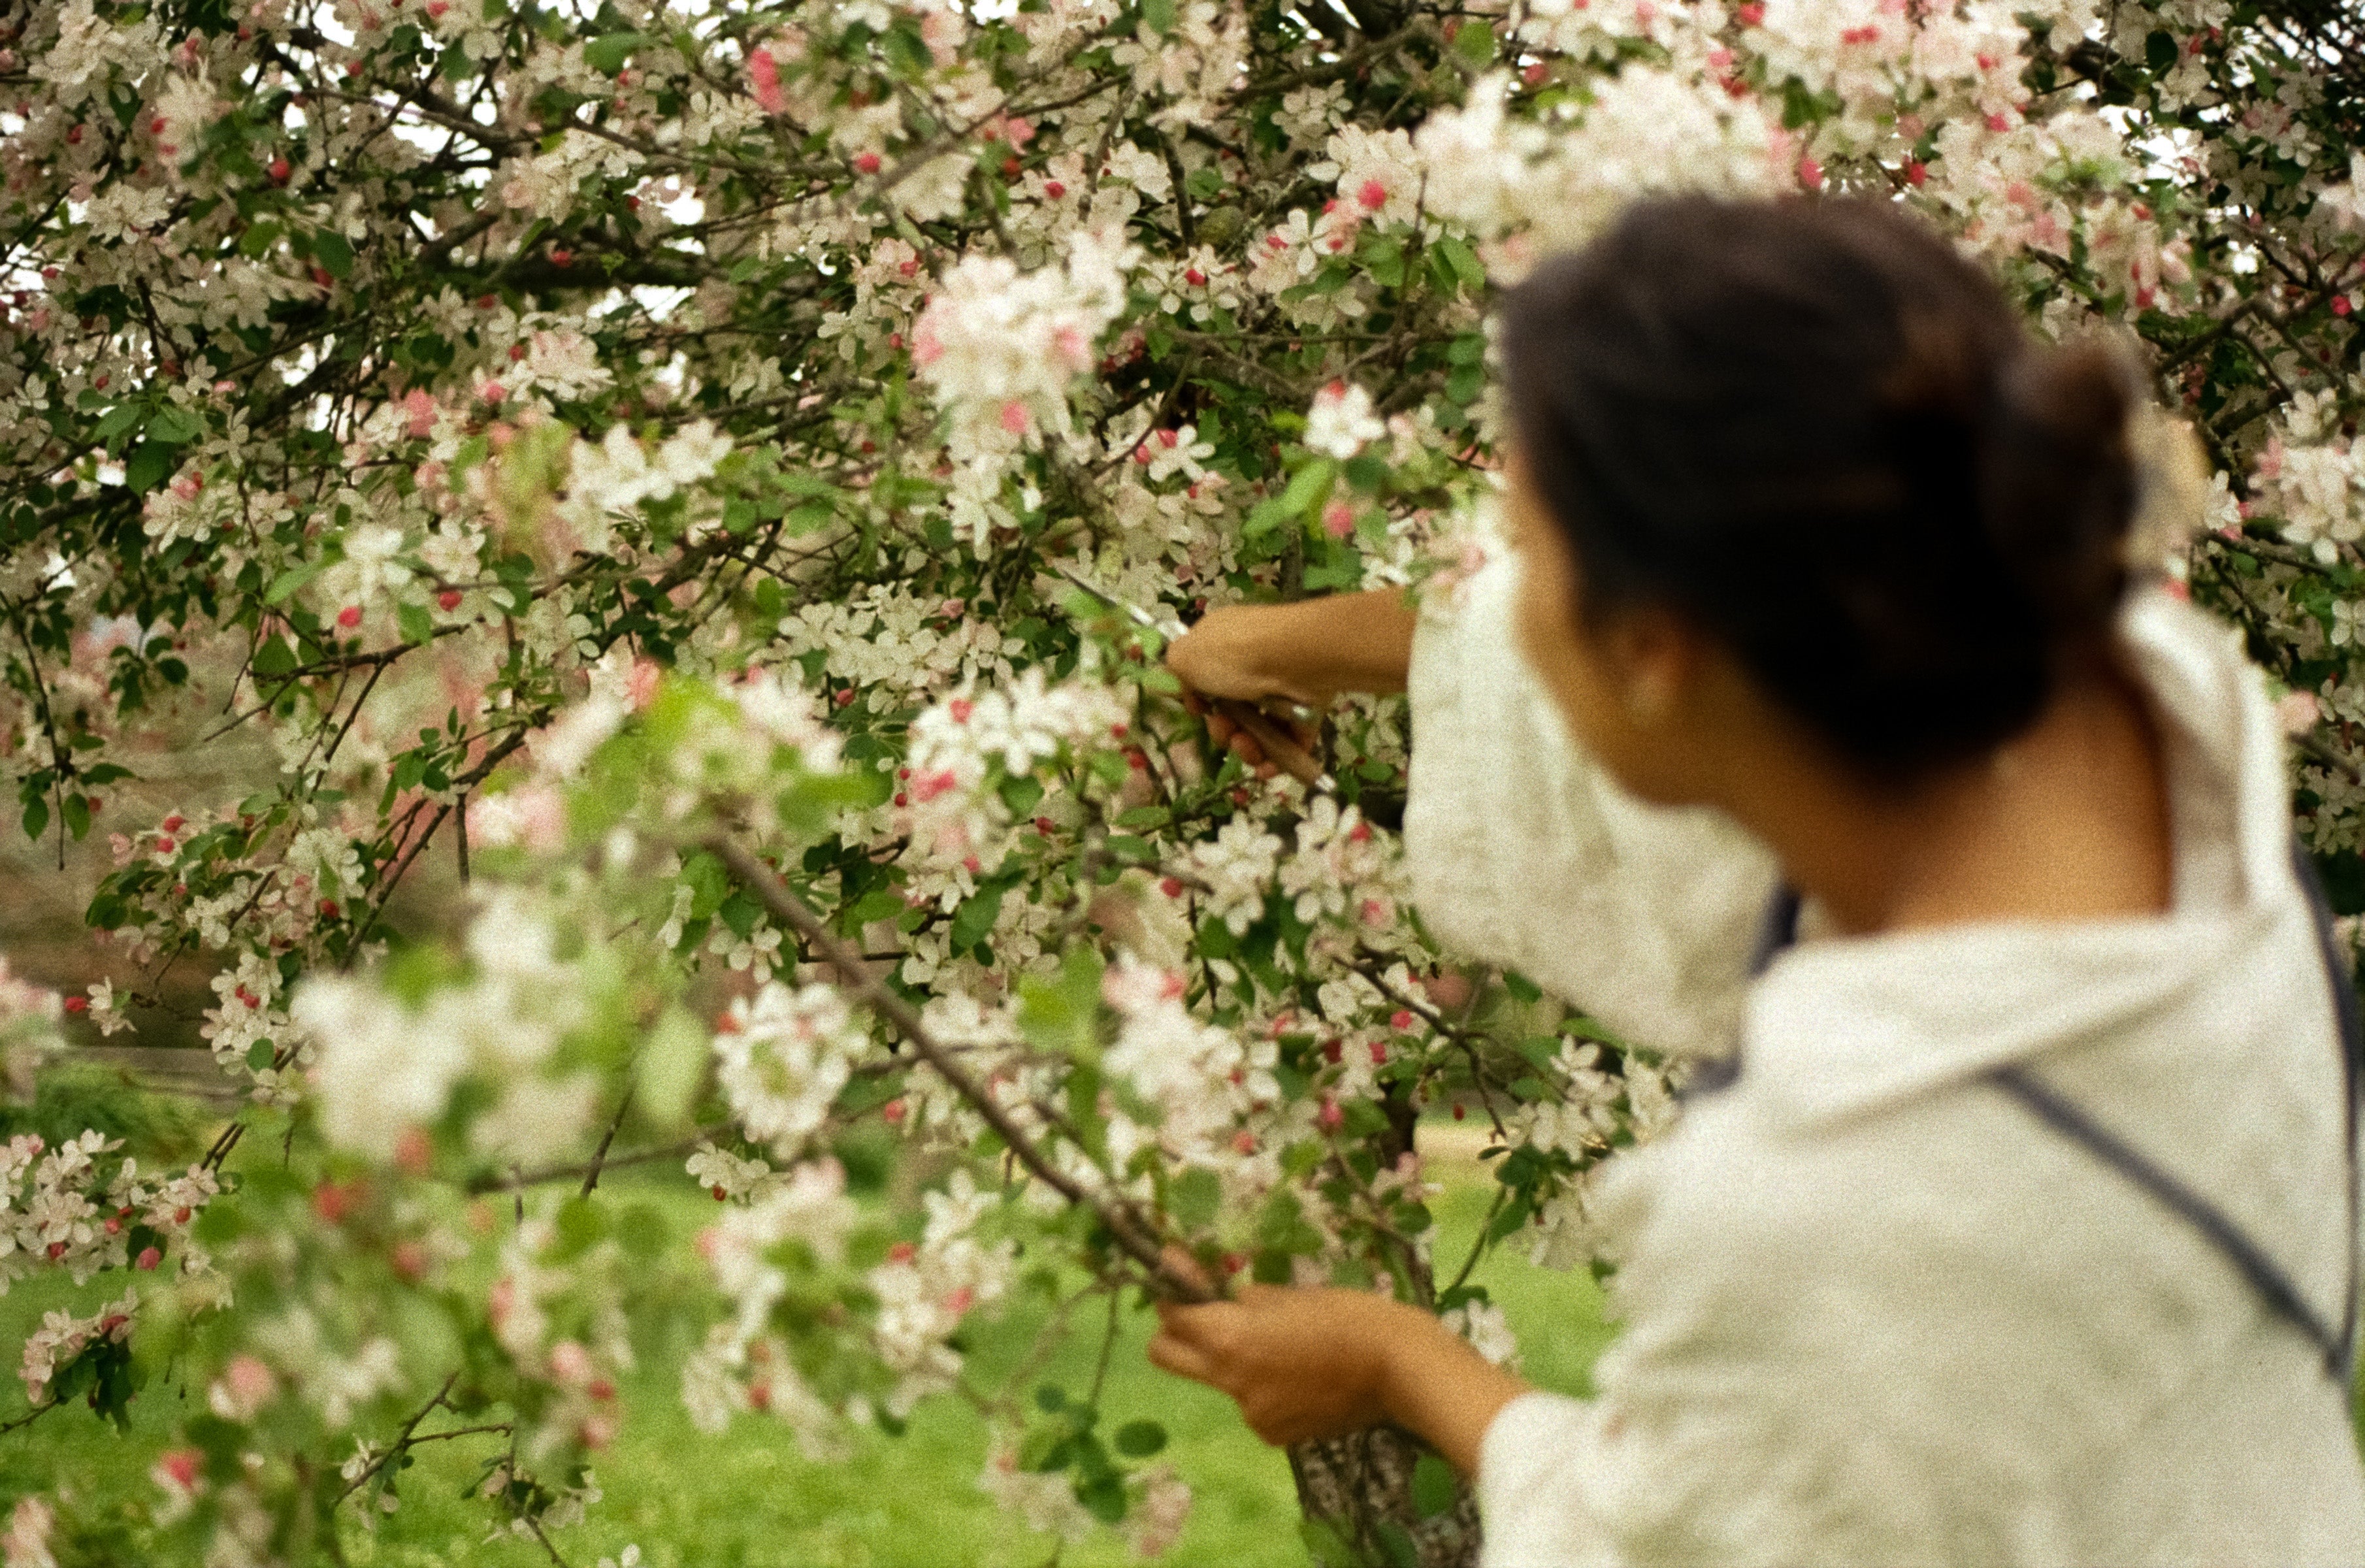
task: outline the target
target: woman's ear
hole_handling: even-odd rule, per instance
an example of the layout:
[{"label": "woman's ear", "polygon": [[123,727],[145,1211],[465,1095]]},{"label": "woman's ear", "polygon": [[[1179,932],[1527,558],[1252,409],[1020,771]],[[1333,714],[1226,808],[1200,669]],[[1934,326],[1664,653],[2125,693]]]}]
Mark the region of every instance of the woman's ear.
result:
[{"label": "woman's ear", "polygon": [[1616,614],[1603,630],[1604,651],[1627,718],[1637,729],[1661,730],[1692,705],[1704,661],[1698,633],[1679,616],[1661,607],[1639,607]]}]

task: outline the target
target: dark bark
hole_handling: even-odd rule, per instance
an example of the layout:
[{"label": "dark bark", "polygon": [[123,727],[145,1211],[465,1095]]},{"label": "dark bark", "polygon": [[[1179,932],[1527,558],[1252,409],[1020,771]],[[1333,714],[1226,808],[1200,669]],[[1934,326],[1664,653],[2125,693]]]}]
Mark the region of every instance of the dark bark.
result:
[{"label": "dark bark", "polygon": [[[1480,1523],[1474,1493],[1458,1485],[1452,1506],[1431,1518],[1422,1518],[1414,1498],[1413,1473],[1427,1446],[1412,1434],[1394,1426],[1380,1426],[1335,1439],[1293,1445],[1287,1451],[1304,1518],[1332,1531],[1336,1540],[1324,1540],[1318,1528],[1309,1544],[1319,1568],[1346,1568],[1350,1564],[1385,1568],[1474,1568],[1479,1558]],[[1340,1547],[1352,1555],[1338,1559]]]}]

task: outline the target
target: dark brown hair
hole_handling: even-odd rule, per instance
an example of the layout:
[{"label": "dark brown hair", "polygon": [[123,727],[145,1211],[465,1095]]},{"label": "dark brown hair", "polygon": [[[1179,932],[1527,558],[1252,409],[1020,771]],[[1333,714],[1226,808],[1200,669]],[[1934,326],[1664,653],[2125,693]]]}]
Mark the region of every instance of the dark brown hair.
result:
[{"label": "dark brown hair", "polygon": [[1900,780],[1980,754],[2030,724],[2047,700],[2068,649],[2102,643],[2126,585],[2121,556],[2135,490],[2125,431],[2131,391],[2115,359],[2099,345],[2040,349],[1991,279],[1898,207],[1861,200],[1730,201],[1687,196],[1643,202],[1587,249],[1546,262],[1505,301],[1503,343],[1512,418],[1529,474],[1576,554],[1587,618],[1645,601],[1675,608],[1728,646],[1765,689],[1866,775]]}]

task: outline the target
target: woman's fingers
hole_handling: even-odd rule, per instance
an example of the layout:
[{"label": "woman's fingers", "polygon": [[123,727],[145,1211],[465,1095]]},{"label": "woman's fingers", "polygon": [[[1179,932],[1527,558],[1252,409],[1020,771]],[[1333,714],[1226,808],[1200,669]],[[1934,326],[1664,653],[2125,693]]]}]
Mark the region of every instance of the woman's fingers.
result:
[{"label": "woman's fingers", "polygon": [[1205,1350],[1171,1333],[1162,1332],[1150,1339],[1147,1348],[1148,1359],[1156,1366],[1173,1374],[1211,1385],[1215,1384],[1215,1361]]},{"label": "woman's fingers", "polygon": [[1168,1245],[1162,1249],[1160,1260],[1160,1271],[1169,1279],[1195,1291],[1202,1301],[1213,1301],[1220,1297],[1221,1292],[1188,1251],[1179,1246]]}]

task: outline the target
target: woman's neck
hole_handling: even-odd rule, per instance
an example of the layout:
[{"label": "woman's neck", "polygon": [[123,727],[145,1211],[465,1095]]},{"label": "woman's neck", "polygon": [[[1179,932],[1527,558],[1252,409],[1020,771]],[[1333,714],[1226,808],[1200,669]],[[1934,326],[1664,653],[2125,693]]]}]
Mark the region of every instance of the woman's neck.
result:
[{"label": "woman's neck", "polygon": [[1873,790],[1810,747],[1773,742],[1722,790],[1725,809],[1774,848],[1792,883],[1851,935],[1996,920],[2074,920],[2161,914],[2170,907],[2173,861],[2160,740],[2138,686],[2113,665],[2096,660],[2068,679],[2032,727],[1991,756],[1898,794]]}]

